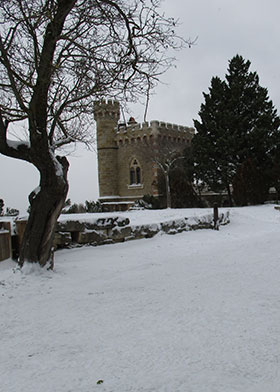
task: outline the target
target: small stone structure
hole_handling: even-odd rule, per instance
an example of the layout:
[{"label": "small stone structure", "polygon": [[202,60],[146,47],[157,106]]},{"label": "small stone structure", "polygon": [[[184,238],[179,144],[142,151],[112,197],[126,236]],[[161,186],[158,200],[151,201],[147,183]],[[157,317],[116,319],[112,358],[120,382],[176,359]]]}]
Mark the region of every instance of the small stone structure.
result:
[{"label": "small stone structure", "polygon": [[10,222],[0,222],[0,261],[7,259],[12,257],[12,253],[11,234],[11,227]]},{"label": "small stone structure", "polygon": [[144,195],[148,195],[159,196],[158,168],[147,154],[147,145],[156,146],[159,139],[164,140],[175,149],[182,151],[186,146],[190,145],[194,134],[194,128],[182,126],[156,121],[137,123],[132,117],[127,124],[119,124],[120,114],[120,105],[118,101],[106,100],[95,102],[94,109],[94,115],[97,125],[97,134],[98,168],[100,201],[107,206],[107,210],[125,210],[137,200],[142,199]]}]

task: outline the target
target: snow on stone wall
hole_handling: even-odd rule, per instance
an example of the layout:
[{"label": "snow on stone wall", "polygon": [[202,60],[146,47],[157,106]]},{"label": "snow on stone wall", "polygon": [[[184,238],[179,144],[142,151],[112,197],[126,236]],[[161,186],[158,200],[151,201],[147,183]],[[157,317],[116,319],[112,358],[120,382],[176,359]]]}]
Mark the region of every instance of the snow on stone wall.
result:
[{"label": "snow on stone wall", "polygon": [[[71,247],[76,247],[84,245],[91,245],[95,246],[100,245],[117,243],[135,239],[150,238],[159,233],[166,234],[175,234],[187,231],[202,229],[213,229],[213,214],[208,214],[204,215],[166,219],[161,222],[153,223],[142,223],[136,224],[131,222],[127,216],[95,214],[72,214],[61,216],[57,224],[54,245],[55,249]],[[9,229],[11,224],[14,229],[7,231],[6,226],[4,230],[0,231],[1,239],[3,243],[0,247],[3,251],[5,242],[5,250],[5,254],[0,255],[0,261],[10,257],[12,250],[14,255],[18,255],[19,249],[11,249],[11,236],[18,236],[17,241],[13,242],[19,246],[22,242],[25,228],[27,221],[27,217],[13,219],[9,223]],[[229,211],[219,214],[219,224],[224,225],[229,223]],[[134,222],[138,219],[134,218]]]},{"label": "snow on stone wall", "polygon": [[[171,220],[153,224],[149,224],[131,225],[129,219],[124,217],[116,216],[108,218],[101,218],[89,221],[75,220],[70,218],[57,224],[57,231],[55,239],[55,247],[60,248],[71,246],[77,246],[85,244],[98,245],[121,242],[134,239],[150,238],[159,233],[174,234],[180,233],[184,231],[188,231],[202,229],[213,229],[213,215],[209,214],[204,216],[194,217],[189,217]],[[220,214],[219,220],[220,225],[224,225],[229,223],[229,212]]]}]

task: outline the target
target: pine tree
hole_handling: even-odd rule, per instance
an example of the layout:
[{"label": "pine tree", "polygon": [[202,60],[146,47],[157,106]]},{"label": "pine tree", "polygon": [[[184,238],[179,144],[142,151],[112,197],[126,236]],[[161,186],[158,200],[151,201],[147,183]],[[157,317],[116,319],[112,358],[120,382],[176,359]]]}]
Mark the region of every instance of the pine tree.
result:
[{"label": "pine tree", "polygon": [[204,93],[205,103],[201,105],[199,115],[201,118],[201,122],[195,120],[194,124],[197,132],[194,137],[193,142],[194,160],[195,158],[195,171],[196,177],[215,191],[220,191],[226,188],[229,194],[230,202],[231,203],[230,185],[234,176],[234,169],[232,165],[233,151],[233,143],[231,131],[228,121],[227,94],[228,92],[226,83],[217,77],[213,77],[211,81],[211,86],[209,89],[209,94]]},{"label": "pine tree", "polygon": [[[250,61],[245,61],[242,56],[236,55],[230,62],[225,82],[216,77],[212,79],[209,94],[204,94],[205,103],[201,105],[200,116],[202,121],[194,121],[197,132],[194,138],[194,150],[197,163],[197,176],[214,190],[227,189],[231,203],[230,185],[234,183],[238,190],[239,196],[242,192],[242,184],[249,182],[251,191],[246,197],[247,203],[254,203],[258,198],[252,195],[262,189],[267,191],[270,185],[268,179],[272,176],[268,175],[272,168],[277,148],[280,142],[280,136],[279,129],[280,121],[271,101],[268,96],[268,91],[259,85],[259,78],[256,72],[249,72]],[[254,173],[261,173],[262,183],[252,181],[251,174],[253,170],[243,170],[244,167],[248,167],[248,161],[250,167],[254,169]],[[238,184],[238,179],[242,177],[242,182]],[[243,177],[247,173],[248,178]],[[263,200],[263,195],[260,199]]]}]

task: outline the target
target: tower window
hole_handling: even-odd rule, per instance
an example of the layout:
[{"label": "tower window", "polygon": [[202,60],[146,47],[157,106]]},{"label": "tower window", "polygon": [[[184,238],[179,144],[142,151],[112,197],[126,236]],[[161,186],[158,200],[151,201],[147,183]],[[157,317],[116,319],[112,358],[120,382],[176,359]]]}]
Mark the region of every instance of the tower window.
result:
[{"label": "tower window", "polygon": [[140,167],[136,167],[136,184],[140,184],[141,182],[141,172]]},{"label": "tower window", "polygon": [[129,169],[130,185],[136,185],[141,184],[142,179],[141,168],[137,160],[138,159],[133,159],[132,161]]},{"label": "tower window", "polygon": [[135,184],[135,172],[134,168],[131,168],[130,171],[130,184]]}]

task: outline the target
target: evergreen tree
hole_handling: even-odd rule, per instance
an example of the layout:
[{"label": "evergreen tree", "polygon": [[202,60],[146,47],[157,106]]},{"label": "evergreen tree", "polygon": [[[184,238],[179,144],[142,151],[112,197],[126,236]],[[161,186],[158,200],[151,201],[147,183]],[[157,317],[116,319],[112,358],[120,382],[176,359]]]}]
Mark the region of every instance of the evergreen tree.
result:
[{"label": "evergreen tree", "polygon": [[180,160],[177,166],[171,170],[170,182],[172,205],[175,208],[181,208],[200,207],[202,206],[202,202],[199,197],[194,186],[194,165],[192,147],[187,145],[183,152],[183,156],[184,158]]},{"label": "evergreen tree", "polygon": [[201,206],[201,202],[193,187],[193,184],[187,179],[186,172],[183,167],[177,167],[171,171],[170,185],[172,204],[172,208],[186,208],[199,207]]},{"label": "evergreen tree", "polygon": [[215,191],[219,191],[225,188],[229,190],[229,197],[231,197],[229,187],[232,181],[234,174],[234,169],[231,163],[233,154],[233,144],[231,131],[227,120],[228,116],[227,99],[227,84],[218,77],[213,77],[211,81],[211,86],[209,89],[209,94],[203,93],[205,101],[201,106],[199,114],[201,118],[201,122],[195,120],[194,124],[197,131],[193,139],[194,158],[196,163],[195,170],[196,177]]},{"label": "evergreen tree", "polygon": [[[209,94],[204,94],[205,103],[201,105],[200,115],[201,121],[194,121],[197,132],[193,141],[195,157],[197,164],[197,176],[214,190],[227,189],[230,203],[232,204],[230,186],[233,182],[238,189],[238,194],[242,193],[242,184],[252,183],[252,173],[261,173],[262,184],[257,184],[255,188],[250,186],[251,190],[246,197],[247,203],[253,203],[256,199],[253,193],[265,188],[268,191],[270,174],[275,157],[277,146],[280,142],[279,126],[280,122],[272,103],[269,99],[267,90],[259,85],[259,78],[256,72],[249,72],[250,61],[245,61],[242,56],[236,55],[229,63],[228,73],[225,82],[216,77],[212,79]],[[241,184],[237,181],[242,178]]]},{"label": "evergreen tree", "polygon": [[235,176],[233,180],[233,196],[236,204],[243,206],[250,204],[262,204],[266,199],[269,186],[270,179],[270,175],[265,171],[258,169],[255,164],[250,158],[241,164],[238,168]]}]

